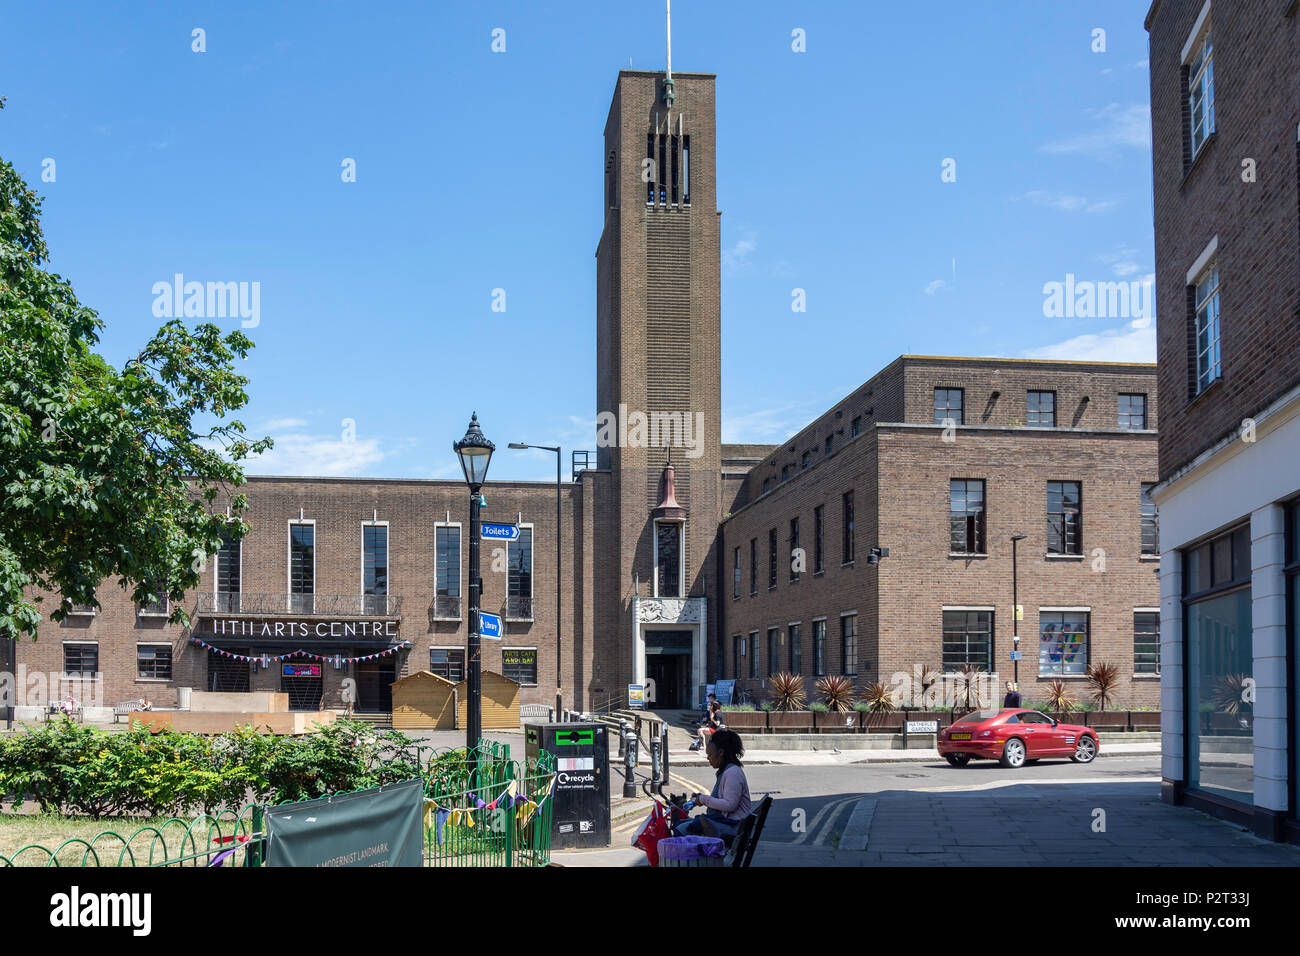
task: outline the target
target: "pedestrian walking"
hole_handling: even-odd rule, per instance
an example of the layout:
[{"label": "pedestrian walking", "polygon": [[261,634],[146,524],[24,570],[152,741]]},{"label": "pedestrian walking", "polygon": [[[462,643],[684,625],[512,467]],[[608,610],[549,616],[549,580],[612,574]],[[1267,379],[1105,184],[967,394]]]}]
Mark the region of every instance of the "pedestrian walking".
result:
[{"label": "pedestrian walking", "polygon": [[1011,681],[1006,681],[1006,693],[1003,704],[1003,708],[1019,708],[1023,705],[1021,695],[1015,684]]}]

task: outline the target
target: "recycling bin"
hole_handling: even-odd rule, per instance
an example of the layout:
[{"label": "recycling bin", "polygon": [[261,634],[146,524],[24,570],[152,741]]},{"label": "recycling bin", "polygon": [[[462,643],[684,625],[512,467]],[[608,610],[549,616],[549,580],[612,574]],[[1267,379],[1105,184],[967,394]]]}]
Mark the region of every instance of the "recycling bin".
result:
[{"label": "recycling bin", "polygon": [[552,849],[578,849],[609,846],[611,838],[608,726],[601,722],[527,723],[524,728],[526,757],[536,759],[543,750],[556,757],[556,776],[552,813]]}]

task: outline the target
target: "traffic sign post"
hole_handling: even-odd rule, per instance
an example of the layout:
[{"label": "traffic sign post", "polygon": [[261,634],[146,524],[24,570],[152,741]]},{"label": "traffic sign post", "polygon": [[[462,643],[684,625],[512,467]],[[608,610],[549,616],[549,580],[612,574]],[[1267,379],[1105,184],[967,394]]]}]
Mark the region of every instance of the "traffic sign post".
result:
[{"label": "traffic sign post", "polygon": [[501,640],[503,635],[503,625],[501,616],[479,611],[480,636],[489,639]]}]

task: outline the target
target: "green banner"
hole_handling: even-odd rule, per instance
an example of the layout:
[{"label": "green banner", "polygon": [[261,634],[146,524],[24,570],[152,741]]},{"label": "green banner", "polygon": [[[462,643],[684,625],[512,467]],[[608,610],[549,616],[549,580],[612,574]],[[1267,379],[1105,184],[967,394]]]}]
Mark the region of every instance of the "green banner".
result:
[{"label": "green banner", "polygon": [[265,866],[327,867],[421,866],[423,861],[423,781],[416,779],[367,790],[327,796],[313,800],[268,807],[265,814],[265,824],[269,833]]}]

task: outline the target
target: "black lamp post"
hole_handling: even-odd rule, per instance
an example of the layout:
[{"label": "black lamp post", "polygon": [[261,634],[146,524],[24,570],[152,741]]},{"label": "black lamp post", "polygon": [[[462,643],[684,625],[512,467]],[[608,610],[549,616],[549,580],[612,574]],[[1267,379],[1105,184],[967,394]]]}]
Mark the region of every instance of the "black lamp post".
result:
[{"label": "black lamp post", "polygon": [[[1018,533],[1011,536],[1011,540],[1013,547],[1013,608],[1012,612],[1013,624],[1013,650],[1019,652],[1019,641],[1018,628],[1019,612],[1017,582],[1017,542],[1026,538],[1026,534]],[[1019,657],[1017,656],[1013,662],[1014,668],[1014,681],[1017,692],[1019,691],[1018,678]]]},{"label": "black lamp post", "polygon": [[549,451],[556,453],[556,564],[555,568],[556,586],[555,602],[556,606],[556,681],[555,720],[560,721],[563,711],[562,698],[562,639],[561,612],[562,602],[561,569],[562,551],[561,547],[562,531],[561,446],[540,446],[517,442],[511,442],[508,447],[516,450],[533,449]]},{"label": "black lamp post", "polygon": [[480,562],[480,490],[485,480],[494,446],[483,434],[474,413],[464,437],[452,446],[458,456],[470,491],[469,610],[468,661],[467,679],[469,698],[467,702],[467,748],[471,759],[481,736],[481,670],[479,605],[481,593]]}]

